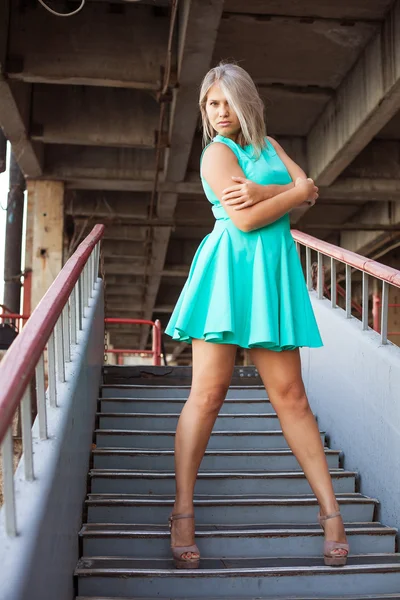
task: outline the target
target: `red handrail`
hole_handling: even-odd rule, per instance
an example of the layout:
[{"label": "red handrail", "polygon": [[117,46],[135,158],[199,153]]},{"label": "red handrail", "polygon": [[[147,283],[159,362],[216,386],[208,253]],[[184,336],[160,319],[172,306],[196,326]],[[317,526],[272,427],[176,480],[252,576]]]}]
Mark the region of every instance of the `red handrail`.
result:
[{"label": "red handrail", "polygon": [[92,231],[80,245],[74,254],[66,263],[30,317],[22,331],[14,341],[0,365],[0,444],[12,421],[13,417],[47,342],[76,283],[93,249],[103,236],[104,230],[104,225],[96,225]]},{"label": "red handrail", "polygon": [[161,325],[159,319],[154,322],[150,320],[127,318],[105,318],[105,323],[124,324],[129,324],[150,325],[153,329],[153,335],[152,350],[114,349],[108,350],[105,352],[113,353],[118,355],[127,354],[148,354],[153,356],[153,362],[154,366],[161,366]]},{"label": "red handrail", "polygon": [[295,240],[323,254],[356,268],[400,288],[400,271],[367,258],[348,250],[338,247],[297,230],[291,230],[291,234]]}]

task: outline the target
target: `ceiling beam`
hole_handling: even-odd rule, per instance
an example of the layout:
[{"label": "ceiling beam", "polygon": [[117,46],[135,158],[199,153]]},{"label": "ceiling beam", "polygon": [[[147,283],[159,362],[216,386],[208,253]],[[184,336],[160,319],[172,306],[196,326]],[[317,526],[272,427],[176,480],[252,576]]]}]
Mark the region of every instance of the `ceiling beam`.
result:
[{"label": "ceiling beam", "polygon": [[380,30],[369,43],[353,68],[341,83],[334,98],[330,101],[310,132],[307,141],[310,171],[310,175],[319,185],[328,186],[334,181],[399,109],[400,97],[400,0],[396,0],[389,12]]},{"label": "ceiling beam", "polygon": [[[155,149],[118,148],[75,145],[45,144],[45,169],[42,179],[67,181],[77,179],[98,179],[98,183],[103,180],[138,180],[150,182],[154,179]],[[98,185],[93,189],[99,189]]]},{"label": "ceiling beam", "polygon": [[[382,223],[381,229],[377,231],[369,231],[360,229],[357,231],[342,231],[340,238],[340,244],[342,247],[372,258],[384,247],[393,243],[400,243],[400,203],[390,202],[385,203],[375,203],[369,204],[362,208],[353,218],[354,223],[361,226],[371,224]],[[398,229],[391,230],[391,226],[393,228],[397,227]],[[385,225],[389,229],[384,229]]]},{"label": "ceiling beam", "polygon": [[46,143],[121,147],[154,148],[156,143],[159,107],[154,95],[140,90],[83,86],[40,85],[33,85],[31,138]]},{"label": "ceiling beam", "polygon": [[[395,200],[400,200],[400,179],[383,177],[340,177],[331,186],[320,186],[320,196],[319,201],[330,200],[344,200],[360,202]],[[151,192],[153,182],[149,180],[137,180],[127,179],[123,180],[103,179],[92,179],[88,178],[80,179],[71,177],[66,179],[66,188],[70,189],[139,192]],[[157,190],[161,192],[168,192],[188,196],[199,196],[204,198],[204,191],[200,182],[159,182]],[[50,174],[46,174],[45,178],[57,178]]]},{"label": "ceiling beam", "polygon": [[265,15],[276,15],[288,17],[294,16],[303,18],[334,18],[353,21],[356,20],[381,20],[390,6],[392,0],[381,0],[378,2],[367,2],[364,0],[353,0],[347,3],[339,2],[333,2],[330,0],[319,0],[316,4],[315,0],[293,0],[289,3],[285,3],[280,0],[248,0],[244,3],[243,0],[225,0],[224,12],[238,12],[250,14]]},{"label": "ceiling beam", "polygon": [[29,139],[28,126],[29,126],[31,86],[13,85],[7,80],[6,73],[7,51],[9,36],[10,8],[11,4],[10,0],[1,0],[0,5],[0,120],[0,125],[6,138],[10,141],[14,155],[23,174],[35,177],[42,174],[43,157],[41,144],[35,144]]},{"label": "ceiling beam", "polygon": [[[182,2],[179,22],[178,51],[178,89],[174,90],[169,126],[169,148],[165,155],[164,176],[165,181],[182,182],[185,177],[198,118],[198,87],[210,64],[216,40],[224,2],[220,0],[210,0],[206,3],[200,0]],[[149,275],[148,287],[143,302],[143,310],[144,318],[151,318],[161,279],[160,272],[165,261],[171,229],[155,230],[153,236],[151,269]],[[161,193],[158,198],[157,213],[160,218],[173,219],[178,198],[177,193]],[[145,345],[148,332],[144,331],[141,340],[141,347]]]},{"label": "ceiling beam", "polygon": [[[70,19],[55,18],[38,3],[25,3],[22,11],[19,2],[12,2],[11,31],[7,71],[8,78],[28,82],[54,84],[103,86],[158,90],[161,83],[161,67],[164,63],[168,38],[169,18],[167,14],[156,14],[152,7],[132,4],[113,6],[108,3],[91,2],[81,11],[73,17],[73,27]],[[172,71],[177,71],[173,58]]]}]

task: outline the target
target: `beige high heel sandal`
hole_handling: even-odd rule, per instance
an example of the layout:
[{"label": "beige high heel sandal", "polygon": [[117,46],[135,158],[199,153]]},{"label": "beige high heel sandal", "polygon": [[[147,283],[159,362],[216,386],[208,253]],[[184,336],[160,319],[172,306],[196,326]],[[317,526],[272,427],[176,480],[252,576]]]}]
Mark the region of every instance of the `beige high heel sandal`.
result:
[{"label": "beige high heel sandal", "polygon": [[[197,545],[185,546],[179,546],[173,547],[171,543],[171,549],[176,568],[180,568],[193,569],[199,567],[200,560],[200,556],[196,558],[182,558],[182,555],[189,552],[195,553],[200,555]],[[172,525],[173,521],[178,519],[189,518],[194,519],[194,514],[171,514],[168,519],[169,528],[172,533]]]},{"label": "beige high heel sandal", "polygon": [[[324,543],[324,559],[325,565],[330,566],[342,566],[346,565],[347,560],[349,552],[349,543],[340,543],[335,541],[325,540]],[[327,520],[341,516],[340,511],[328,515],[322,516],[318,512],[318,521],[324,532],[325,530],[323,523]],[[332,551],[342,549],[346,550],[346,554],[344,555],[333,554]]]}]

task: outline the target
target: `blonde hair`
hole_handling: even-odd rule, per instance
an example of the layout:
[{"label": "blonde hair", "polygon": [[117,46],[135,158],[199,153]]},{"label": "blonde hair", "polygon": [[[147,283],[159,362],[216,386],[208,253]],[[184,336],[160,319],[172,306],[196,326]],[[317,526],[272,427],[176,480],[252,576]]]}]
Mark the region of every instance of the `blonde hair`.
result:
[{"label": "blonde hair", "polygon": [[262,149],[266,147],[265,137],[266,129],[264,118],[264,104],[250,75],[242,68],[235,64],[221,62],[206,74],[201,85],[199,103],[202,120],[204,145],[208,144],[214,136],[214,130],[209,122],[206,110],[207,95],[209,90],[215,83],[219,84],[229,104],[237,115],[241,128],[237,141],[241,147],[252,144],[257,158],[261,155]]}]

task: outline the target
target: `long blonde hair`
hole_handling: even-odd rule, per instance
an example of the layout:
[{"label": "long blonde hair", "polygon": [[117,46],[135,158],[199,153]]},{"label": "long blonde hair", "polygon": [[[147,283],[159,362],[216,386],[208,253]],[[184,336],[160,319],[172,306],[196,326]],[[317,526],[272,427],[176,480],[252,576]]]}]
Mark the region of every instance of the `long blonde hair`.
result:
[{"label": "long blonde hair", "polygon": [[204,145],[208,144],[214,136],[214,130],[209,122],[206,110],[207,94],[212,85],[218,82],[229,104],[237,114],[241,129],[237,140],[241,147],[252,144],[256,158],[260,156],[262,149],[266,147],[265,137],[266,129],[264,118],[264,104],[250,75],[241,67],[235,64],[221,62],[206,74],[201,85],[199,103],[202,120]]}]

